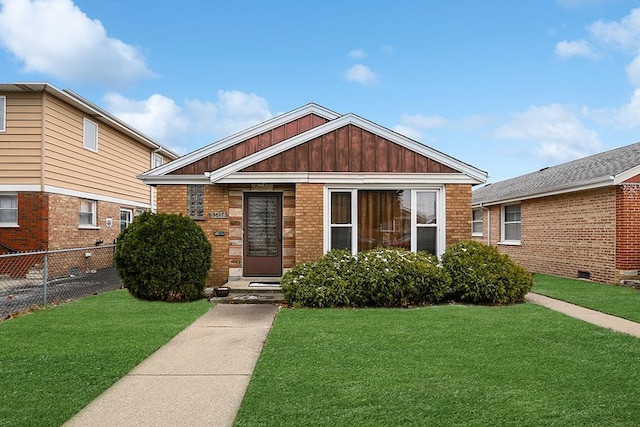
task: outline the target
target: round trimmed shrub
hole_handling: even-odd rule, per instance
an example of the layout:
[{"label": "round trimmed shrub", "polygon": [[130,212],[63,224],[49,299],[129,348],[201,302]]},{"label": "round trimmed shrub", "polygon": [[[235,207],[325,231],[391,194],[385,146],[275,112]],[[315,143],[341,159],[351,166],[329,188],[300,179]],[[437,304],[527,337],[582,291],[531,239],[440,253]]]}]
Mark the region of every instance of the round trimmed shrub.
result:
[{"label": "round trimmed shrub", "polygon": [[353,305],[348,290],[349,286],[348,279],[352,267],[354,263],[354,259],[350,252],[343,250],[333,250],[328,253],[317,262],[310,262],[297,265],[283,276],[281,284],[285,301],[295,307],[315,307],[348,306]]},{"label": "round trimmed shrub", "polygon": [[467,241],[453,245],[446,249],[442,257],[442,264],[452,279],[452,288],[455,298],[464,302],[498,304],[510,304],[522,302],[533,285],[533,275],[512,261],[508,256],[500,253],[495,247],[486,245],[475,241]]},{"label": "round trimmed shrub", "polygon": [[148,300],[175,301],[191,301],[203,297],[205,282],[211,263],[211,246],[202,230],[192,219],[180,215],[146,212],[136,218],[120,235],[117,240],[114,257],[115,267],[122,280],[123,285],[133,296]]}]

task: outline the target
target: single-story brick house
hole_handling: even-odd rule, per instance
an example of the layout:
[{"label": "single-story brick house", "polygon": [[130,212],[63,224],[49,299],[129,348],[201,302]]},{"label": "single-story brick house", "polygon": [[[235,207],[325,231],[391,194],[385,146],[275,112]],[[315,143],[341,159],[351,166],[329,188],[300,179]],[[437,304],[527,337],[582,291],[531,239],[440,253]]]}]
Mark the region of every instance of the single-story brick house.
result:
[{"label": "single-story brick house", "polygon": [[188,215],[198,221],[213,246],[212,265],[208,285],[220,285],[229,280],[256,277],[278,277],[298,263],[316,260],[332,248],[345,248],[354,252],[380,246],[392,246],[441,254],[446,246],[471,237],[471,186],[486,182],[487,174],[474,167],[356,115],[350,114],[341,115],[315,104],[308,104],[216,142],[139,176],[142,181],[157,188],[158,211]]},{"label": "single-story brick house", "polygon": [[640,142],[496,183],[486,185],[473,191],[473,235],[475,239],[494,245],[530,271],[570,277],[585,278],[604,283],[618,284],[625,280],[638,279],[640,268]]}]

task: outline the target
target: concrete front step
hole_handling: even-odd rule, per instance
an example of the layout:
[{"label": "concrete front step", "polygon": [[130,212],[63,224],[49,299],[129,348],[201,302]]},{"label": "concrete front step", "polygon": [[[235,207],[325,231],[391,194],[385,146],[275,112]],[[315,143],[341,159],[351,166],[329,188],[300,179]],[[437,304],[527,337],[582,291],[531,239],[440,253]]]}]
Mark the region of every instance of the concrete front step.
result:
[{"label": "concrete front step", "polygon": [[278,304],[284,302],[283,294],[279,292],[261,292],[257,293],[231,293],[226,297],[217,297],[214,296],[208,299],[213,303],[228,304]]}]

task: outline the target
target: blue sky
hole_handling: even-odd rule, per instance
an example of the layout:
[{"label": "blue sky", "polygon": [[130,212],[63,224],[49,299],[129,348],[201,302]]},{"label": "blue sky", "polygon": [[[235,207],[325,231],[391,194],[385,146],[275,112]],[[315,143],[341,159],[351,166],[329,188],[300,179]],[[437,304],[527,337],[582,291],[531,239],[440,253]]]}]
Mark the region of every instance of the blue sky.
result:
[{"label": "blue sky", "polygon": [[567,161],[640,141],[640,0],[468,0],[322,1],[183,1],[179,2],[136,0],[0,0],[0,74],[2,82],[48,82],[60,88],[71,89],[179,153],[187,153],[273,116],[313,102],[340,113],[353,113],[406,135],[488,172],[490,183]]}]

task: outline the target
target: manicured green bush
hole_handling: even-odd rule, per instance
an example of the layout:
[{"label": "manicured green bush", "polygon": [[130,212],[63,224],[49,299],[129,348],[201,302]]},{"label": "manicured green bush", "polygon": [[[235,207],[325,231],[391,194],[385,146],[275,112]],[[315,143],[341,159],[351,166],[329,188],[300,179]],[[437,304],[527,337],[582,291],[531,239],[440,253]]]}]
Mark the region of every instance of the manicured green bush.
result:
[{"label": "manicured green bush", "polygon": [[417,305],[437,302],[443,298],[446,291],[450,286],[449,277],[433,256],[426,253],[414,253],[401,249],[390,249],[381,248],[359,253],[354,259],[350,252],[342,250],[329,252],[317,262],[298,265],[283,277],[282,284],[285,300],[294,306],[317,307],[340,306],[375,306],[384,307]]},{"label": "manicured green bush", "polygon": [[348,306],[353,305],[348,292],[350,271],[355,261],[351,253],[345,250],[333,250],[325,255],[317,262],[310,262],[297,265],[283,276],[281,284],[285,301],[296,307],[315,307]]},{"label": "manicured green bush", "polygon": [[533,276],[514,262],[506,255],[501,254],[495,247],[486,245],[475,241],[468,241],[453,245],[446,249],[442,257],[442,264],[452,279],[452,288],[455,298],[465,302],[475,303],[508,304],[522,302],[533,285]]},{"label": "manicured green bush", "polygon": [[180,215],[144,213],[134,220],[120,235],[117,240],[114,257],[116,269],[122,280],[123,285],[134,296],[142,299],[168,301],[191,301],[202,297],[208,272],[211,262],[211,246],[202,230],[192,219]]}]

